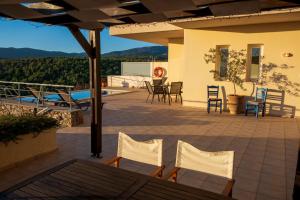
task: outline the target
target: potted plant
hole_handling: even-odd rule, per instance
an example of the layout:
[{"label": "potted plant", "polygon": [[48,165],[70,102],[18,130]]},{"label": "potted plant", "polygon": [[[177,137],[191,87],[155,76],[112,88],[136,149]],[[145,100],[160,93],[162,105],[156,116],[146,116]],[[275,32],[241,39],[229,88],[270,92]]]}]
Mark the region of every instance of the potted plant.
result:
[{"label": "potted plant", "polygon": [[[241,96],[237,95],[236,88],[237,90],[237,86],[244,90],[243,84],[244,80],[242,76],[245,74],[246,70],[246,50],[230,50],[228,53],[227,66],[226,71],[221,78],[220,75],[219,71],[215,70],[210,71],[215,74],[214,75],[215,79],[220,80],[225,80],[230,82],[233,84],[233,88],[234,92],[233,94],[228,95],[228,104],[229,110],[231,114],[237,114],[239,111],[239,106],[241,103]],[[205,58],[206,63],[215,63],[216,57],[216,50],[214,49],[210,49],[208,54],[205,54],[204,60]],[[220,55],[222,59],[222,57],[224,55]]]},{"label": "potted plant", "polygon": [[20,116],[8,115],[0,116],[0,170],[4,169],[23,161],[54,150],[57,148],[56,141],[56,131],[58,124],[57,120],[46,116],[43,116],[28,114]]}]

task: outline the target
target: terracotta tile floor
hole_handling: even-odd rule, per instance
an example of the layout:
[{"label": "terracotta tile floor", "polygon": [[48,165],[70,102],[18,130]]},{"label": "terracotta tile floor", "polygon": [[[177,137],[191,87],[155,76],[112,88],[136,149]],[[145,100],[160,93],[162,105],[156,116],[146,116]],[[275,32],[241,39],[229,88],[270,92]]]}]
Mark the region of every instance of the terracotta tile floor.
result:
[{"label": "terracotta tile floor", "polygon": [[[57,137],[59,150],[49,154],[21,164],[14,168],[0,173],[0,191],[39,172],[71,159],[76,158],[88,159],[99,162],[116,154],[117,134],[120,130],[129,134],[137,140],[144,140],[154,138],[164,138],[164,161],[169,171],[174,165],[176,145],[178,139],[188,142],[200,149],[209,151],[234,150],[235,154],[234,176],[236,180],[233,196],[238,199],[246,200],[251,199],[291,199],[295,173],[299,136],[300,121],[295,119],[268,117],[257,119],[253,116],[231,116],[225,113],[221,115],[213,112],[208,115],[203,109],[182,107],[176,103],[171,106],[162,103],[146,104],[145,100],[147,96],[144,91],[138,91],[133,93],[106,97],[103,98],[106,103],[103,113],[103,160],[90,158],[89,111],[85,112],[85,125],[80,127],[60,129]],[[209,175],[187,171],[182,171],[178,182],[217,192],[221,192],[225,184],[225,180]],[[152,167],[125,161],[121,167],[145,173],[150,172]]]}]

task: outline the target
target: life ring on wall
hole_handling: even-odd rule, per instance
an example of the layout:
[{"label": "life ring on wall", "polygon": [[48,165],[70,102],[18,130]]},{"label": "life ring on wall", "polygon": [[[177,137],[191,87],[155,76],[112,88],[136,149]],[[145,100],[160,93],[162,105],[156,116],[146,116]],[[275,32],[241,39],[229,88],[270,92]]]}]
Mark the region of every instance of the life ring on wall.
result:
[{"label": "life ring on wall", "polygon": [[155,77],[161,78],[162,77],[163,77],[165,70],[161,67],[156,67],[153,72]]}]

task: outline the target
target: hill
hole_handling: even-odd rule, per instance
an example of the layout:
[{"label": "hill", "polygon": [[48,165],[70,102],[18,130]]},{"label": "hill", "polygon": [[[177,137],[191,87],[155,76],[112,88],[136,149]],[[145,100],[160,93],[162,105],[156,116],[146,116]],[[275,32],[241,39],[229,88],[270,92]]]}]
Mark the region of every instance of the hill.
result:
[{"label": "hill", "polygon": [[[5,59],[31,58],[55,57],[84,57],[86,53],[68,53],[57,51],[48,51],[36,49],[28,48],[14,48],[10,47],[12,48],[0,48],[0,58]],[[133,58],[142,57],[149,58],[154,57],[160,59],[166,59],[167,57],[167,47],[159,46],[153,46],[151,47],[147,47],[137,48],[121,51],[115,51],[103,54],[103,57],[128,57]]]},{"label": "hill", "polygon": [[167,57],[167,51],[168,51],[167,47],[163,46],[152,46],[150,47],[146,47],[136,48],[120,51],[115,51],[108,53],[102,55],[105,57],[135,57],[135,56],[139,57],[143,57],[147,56],[152,57],[150,56],[157,57]]},{"label": "hill", "polygon": [[81,57],[85,55],[86,54],[80,53],[68,53],[57,51],[48,51],[35,49],[29,48],[15,48],[9,47],[11,48],[0,48],[0,58],[7,59],[26,58],[32,58],[51,57]]}]

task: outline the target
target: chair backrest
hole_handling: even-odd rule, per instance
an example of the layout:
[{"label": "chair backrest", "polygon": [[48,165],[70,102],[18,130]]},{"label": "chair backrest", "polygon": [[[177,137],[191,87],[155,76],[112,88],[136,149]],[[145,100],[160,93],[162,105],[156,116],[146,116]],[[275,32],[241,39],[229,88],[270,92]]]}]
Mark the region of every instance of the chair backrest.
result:
[{"label": "chair backrest", "polygon": [[149,94],[153,94],[153,89],[149,81],[145,81],[145,84],[149,93]]},{"label": "chair backrest", "polygon": [[164,94],[165,90],[164,86],[162,85],[156,85],[158,86],[154,86],[154,93],[157,94]]},{"label": "chair backrest", "polygon": [[160,80],[162,80],[162,84],[165,84],[166,80],[167,82],[168,77],[164,77]]},{"label": "chair backrest", "polygon": [[153,79],[153,85],[155,86],[159,86],[163,84],[162,79]]},{"label": "chair backrest", "polygon": [[157,166],[162,166],[162,139],[156,139],[145,141],[142,142],[133,140],[133,139],[124,133],[120,132],[119,131],[118,145],[118,149],[117,156],[131,160]]},{"label": "chair backrest", "polygon": [[267,94],[268,89],[266,88],[257,88],[256,90],[256,94],[255,98],[256,102],[258,100],[262,100],[260,101],[266,102]]},{"label": "chair backrest", "polygon": [[182,90],[183,82],[171,82],[170,94],[180,94]]},{"label": "chair backrest", "polygon": [[219,92],[219,86],[207,86],[207,94],[208,98],[218,98]]},{"label": "chair backrest", "polygon": [[31,87],[27,87],[35,98],[40,99],[42,96],[41,92]]},{"label": "chair backrest", "polygon": [[178,167],[198,171],[215,175],[225,177],[232,180],[233,174],[233,167],[234,155],[234,151],[209,152],[202,151],[189,144],[179,140],[178,142],[177,149],[176,163],[175,166]]},{"label": "chair backrest", "polygon": [[58,91],[58,96],[64,101],[68,103],[72,103],[74,101],[71,95],[72,94],[69,94],[63,90],[59,90],[58,88],[57,93]]}]

